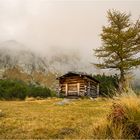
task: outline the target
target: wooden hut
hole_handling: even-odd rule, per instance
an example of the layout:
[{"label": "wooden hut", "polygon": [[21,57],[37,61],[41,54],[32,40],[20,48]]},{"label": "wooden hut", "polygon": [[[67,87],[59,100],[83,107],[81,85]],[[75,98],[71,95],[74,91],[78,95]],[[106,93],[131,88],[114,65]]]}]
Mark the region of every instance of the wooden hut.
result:
[{"label": "wooden hut", "polygon": [[65,97],[70,96],[86,96],[95,97],[99,96],[99,81],[94,78],[91,76],[83,73],[69,72],[57,78],[59,81],[59,95],[61,95]]}]

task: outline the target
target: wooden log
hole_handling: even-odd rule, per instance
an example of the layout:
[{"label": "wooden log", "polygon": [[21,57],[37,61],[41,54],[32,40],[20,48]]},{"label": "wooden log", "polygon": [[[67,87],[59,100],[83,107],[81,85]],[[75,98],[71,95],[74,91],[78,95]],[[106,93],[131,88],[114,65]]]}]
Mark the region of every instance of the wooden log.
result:
[{"label": "wooden log", "polygon": [[79,80],[75,81],[66,81],[62,83],[65,84],[67,83],[70,84],[74,84],[79,83],[84,84],[84,81],[80,81]]},{"label": "wooden log", "polygon": [[80,87],[80,83],[77,83],[77,91],[79,97]]},{"label": "wooden log", "polygon": [[65,90],[66,88],[65,93],[67,97],[68,91],[68,84],[66,84]]}]

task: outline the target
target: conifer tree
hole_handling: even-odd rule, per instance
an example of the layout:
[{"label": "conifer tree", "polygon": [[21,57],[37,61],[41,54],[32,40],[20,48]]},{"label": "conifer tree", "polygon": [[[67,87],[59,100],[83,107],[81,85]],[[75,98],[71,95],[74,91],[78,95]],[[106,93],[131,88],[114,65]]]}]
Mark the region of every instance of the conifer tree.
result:
[{"label": "conifer tree", "polygon": [[109,10],[107,13],[108,23],[110,23],[106,26],[103,26],[101,35],[102,45],[102,46],[95,50],[95,54],[97,57],[97,58],[101,59],[101,63],[94,64],[98,67],[102,69],[114,69],[119,71],[120,72],[119,79],[119,86],[121,90],[125,89],[126,87],[126,75],[133,69],[139,66],[140,64],[140,22],[138,19],[136,22],[132,22],[130,18],[131,16],[132,15],[128,14],[115,10]]}]

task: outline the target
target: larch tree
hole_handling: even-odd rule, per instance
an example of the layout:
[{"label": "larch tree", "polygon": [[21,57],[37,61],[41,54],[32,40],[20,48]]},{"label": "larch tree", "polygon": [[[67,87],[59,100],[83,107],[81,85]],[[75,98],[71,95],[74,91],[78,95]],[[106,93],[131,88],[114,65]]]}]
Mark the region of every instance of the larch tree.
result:
[{"label": "larch tree", "polygon": [[108,23],[110,23],[106,26],[103,26],[101,36],[102,46],[95,50],[95,56],[97,56],[97,58],[101,59],[101,63],[96,63],[95,65],[100,68],[103,69],[114,69],[119,71],[120,72],[119,77],[119,87],[122,92],[124,88],[125,90],[127,85],[126,82],[126,75],[134,69],[140,65],[140,22],[138,19],[136,22],[132,22],[130,18],[131,16],[130,14],[126,14],[126,13],[115,10],[109,10],[107,13]]}]

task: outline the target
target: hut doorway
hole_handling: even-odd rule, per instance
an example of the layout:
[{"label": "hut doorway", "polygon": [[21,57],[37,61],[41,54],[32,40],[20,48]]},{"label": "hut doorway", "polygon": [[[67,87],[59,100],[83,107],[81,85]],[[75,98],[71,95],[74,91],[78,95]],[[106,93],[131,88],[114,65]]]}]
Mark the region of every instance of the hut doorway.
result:
[{"label": "hut doorway", "polygon": [[79,90],[79,83],[71,84],[73,83],[68,83],[66,86],[66,92],[67,96],[78,96]]}]

